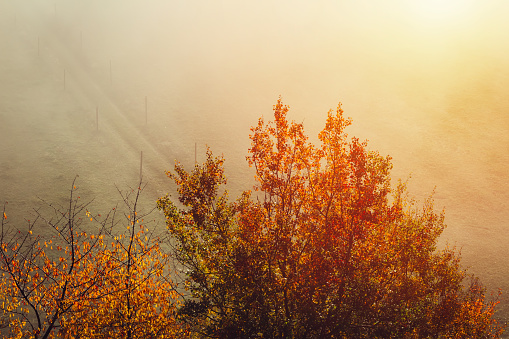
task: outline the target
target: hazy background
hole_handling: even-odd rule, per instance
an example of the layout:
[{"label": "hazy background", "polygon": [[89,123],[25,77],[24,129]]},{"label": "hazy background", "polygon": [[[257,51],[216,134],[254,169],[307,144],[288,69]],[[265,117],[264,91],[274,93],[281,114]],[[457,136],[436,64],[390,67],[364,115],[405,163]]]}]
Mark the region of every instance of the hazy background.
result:
[{"label": "hazy background", "polygon": [[[196,143],[198,161],[204,159],[205,145],[225,156],[231,194],[235,197],[241,190],[251,188],[253,174],[245,159],[249,145],[249,129],[261,116],[270,117],[279,94],[290,107],[290,118],[303,123],[313,141],[323,126],[327,112],[341,101],[346,114],[354,119],[348,134],[369,140],[371,148],[394,157],[394,179],[411,177],[410,192],[421,201],[436,187],[436,206],[445,209],[448,227],[440,240],[462,248],[463,263],[495,293],[499,287],[504,292],[499,316],[509,319],[509,268],[507,264],[509,232],[509,23],[509,3],[504,1],[281,1],[192,1],[90,0],[86,1],[0,0],[0,201],[8,201],[8,216],[12,223],[30,215],[30,210],[41,204],[37,197],[51,201],[64,201],[76,173],[82,196],[95,199],[93,207],[98,213],[110,209],[119,199],[115,185],[122,189],[136,185],[139,174],[140,154],[143,150],[143,174],[148,183],[144,204],[150,208],[157,197],[175,190],[163,172],[172,168],[176,159],[192,167]],[[96,125],[96,109],[99,113],[99,131]],[[145,117],[145,97],[148,109]]]}]

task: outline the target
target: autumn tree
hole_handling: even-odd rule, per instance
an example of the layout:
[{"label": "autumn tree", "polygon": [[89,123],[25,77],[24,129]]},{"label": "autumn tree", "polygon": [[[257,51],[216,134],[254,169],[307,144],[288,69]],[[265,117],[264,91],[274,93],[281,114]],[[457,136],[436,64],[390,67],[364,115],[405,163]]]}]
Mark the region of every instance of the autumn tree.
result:
[{"label": "autumn tree", "polygon": [[368,149],[367,143],[347,136],[345,130],[352,122],[343,115],[341,106],[328,112],[325,127],[319,135],[320,145],[309,143],[302,124],[287,121],[288,108],[279,99],[274,108],[274,120],[267,122],[262,118],[252,130],[248,161],[255,169],[257,182],[254,193],[247,191],[236,201],[229,202],[222,160],[208,151],[205,163],[188,172],[179,164],[168,175],[177,184],[180,204],[174,204],[168,195],[158,200],[158,206],[165,214],[174,252],[188,295],[179,312],[187,321],[197,336],[219,338],[498,338],[504,328],[493,318],[496,302],[485,299],[485,289],[461,268],[458,253],[452,248],[438,249],[436,243],[445,226],[443,213],[435,213],[432,197],[421,206],[409,198],[403,182],[393,187],[390,182],[391,158]]},{"label": "autumn tree", "polygon": [[[78,281],[73,278],[82,268],[82,261],[91,254],[99,239],[89,239],[82,227],[83,220],[79,215],[85,212],[88,204],[81,202],[80,197],[76,195],[76,187],[73,181],[68,206],[47,205],[51,211],[50,217],[42,215],[37,209],[35,220],[29,221],[26,229],[18,226],[9,227],[4,204],[4,217],[1,224],[1,235],[0,268],[2,275],[0,294],[3,299],[1,307],[2,311],[9,319],[9,331],[2,336],[10,336],[18,338],[53,338],[60,327],[60,319],[73,310],[76,301],[87,298],[88,291],[96,285],[101,278],[100,276],[90,276]],[[39,234],[35,234],[34,230],[39,223],[49,226],[51,235],[43,237]],[[109,216],[104,219],[101,226],[105,226]]]},{"label": "autumn tree", "polygon": [[[125,206],[123,217],[118,218],[116,206],[106,216],[90,212],[88,203],[83,203],[73,182],[67,207],[49,204],[52,214],[48,217],[45,211],[36,210],[37,219],[29,222],[26,229],[8,225],[5,207],[2,222],[0,265],[2,279],[0,285],[1,313],[10,321],[2,331],[3,337],[16,338],[182,338],[187,334],[177,323],[175,311],[178,303],[177,295],[170,277],[168,256],[160,250],[156,234],[148,226],[138,206],[139,198],[143,188],[141,181],[138,187],[122,195]],[[36,234],[36,224],[49,226],[44,235]]]},{"label": "autumn tree", "polygon": [[101,282],[89,291],[87,298],[82,298],[73,311],[62,320],[62,335],[66,338],[184,338],[188,335],[185,326],[180,325],[176,316],[176,307],[179,302],[179,296],[171,279],[171,268],[168,254],[161,249],[159,236],[154,228],[149,228],[147,218],[150,213],[142,213],[139,208],[139,200],[143,187],[141,181],[138,186],[125,192],[120,191],[125,209],[120,229],[114,225],[105,229],[104,234],[97,245],[93,256],[89,256],[82,265],[89,269],[81,271],[75,279],[79,281],[89,276],[102,276]]}]

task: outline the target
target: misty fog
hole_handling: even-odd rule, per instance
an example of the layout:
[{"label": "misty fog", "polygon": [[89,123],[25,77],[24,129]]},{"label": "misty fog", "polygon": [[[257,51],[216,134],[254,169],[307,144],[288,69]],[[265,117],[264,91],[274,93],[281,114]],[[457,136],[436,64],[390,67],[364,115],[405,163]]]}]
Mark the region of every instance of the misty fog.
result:
[{"label": "misty fog", "polygon": [[410,193],[420,202],[435,190],[436,208],[445,208],[447,227],[440,241],[461,248],[463,264],[495,293],[499,287],[503,293],[499,316],[509,319],[509,265],[505,264],[509,253],[509,106],[509,26],[506,22],[509,6],[502,1],[472,2],[463,18],[431,24],[415,13],[404,0],[344,2],[334,1],[147,1],[133,0],[47,1],[43,0],[23,1],[0,0],[0,201],[8,201],[8,212],[13,220],[23,220],[41,200],[60,201],[66,197],[73,178],[79,173],[78,184],[83,196],[94,201],[97,212],[111,208],[119,199],[117,189],[136,185],[143,151],[143,177],[148,183],[144,202],[150,208],[158,196],[176,192],[164,172],[173,168],[176,160],[193,167],[196,144],[198,161],[203,160],[207,144],[216,155],[224,154],[231,198],[253,185],[253,170],[248,167],[249,129],[262,116],[269,118],[279,95],[290,108],[289,118],[303,123],[313,142],[324,124],[327,111],[342,101],[345,114],[354,120],[348,135],[369,140],[370,148],[393,157],[393,179],[409,179]]}]

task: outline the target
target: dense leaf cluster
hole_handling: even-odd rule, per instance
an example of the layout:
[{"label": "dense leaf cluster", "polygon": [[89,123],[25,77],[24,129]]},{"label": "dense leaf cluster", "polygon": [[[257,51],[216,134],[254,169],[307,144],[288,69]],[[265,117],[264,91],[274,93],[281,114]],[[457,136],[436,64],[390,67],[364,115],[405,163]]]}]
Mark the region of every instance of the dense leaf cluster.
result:
[{"label": "dense leaf cluster", "polygon": [[221,187],[225,182],[222,158],[216,158],[208,151],[206,163],[187,173],[178,163],[174,173],[168,173],[178,186],[180,206],[164,196],[157,204],[165,213],[169,232],[173,236],[177,258],[185,274],[185,283],[191,293],[179,311],[199,336],[221,338],[492,338],[499,337],[502,329],[493,318],[495,302],[486,302],[483,288],[474,280],[470,281],[459,265],[459,257],[453,249],[436,249],[437,239],[445,227],[443,213],[435,213],[431,197],[419,208],[407,196],[404,183],[392,188],[390,182],[391,159],[367,149],[367,143],[354,138],[348,139],[344,129],[352,122],[344,116],[341,107],[329,112],[325,127],[319,135],[320,145],[316,146],[308,141],[302,125],[286,120],[288,109],[280,100],[274,107],[274,121],[265,122],[262,118],[252,130],[249,162],[256,170],[256,193],[246,192],[235,202],[228,201],[226,192]]}]

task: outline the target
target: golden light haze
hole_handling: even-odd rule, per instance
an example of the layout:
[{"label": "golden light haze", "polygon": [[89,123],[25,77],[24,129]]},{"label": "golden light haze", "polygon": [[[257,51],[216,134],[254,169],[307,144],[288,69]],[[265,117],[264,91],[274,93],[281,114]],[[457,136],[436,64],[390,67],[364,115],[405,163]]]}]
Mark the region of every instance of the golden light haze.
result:
[{"label": "golden light haze", "polygon": [[424,21],[421,24],[431,27],[436,26],[446,26],[457,25],[460,21],[465,23],[471,20],[474,15],[476,10],[473,1],[465,0],[452,0],[446,1],[430,0],[428,1],[408,1],[407,4],[413,9],[411,15],[415,16],[417,21]]},{"label": "golden light haze", "polygon": [[[231,194],[250,187],[252,174],[245,160],[249,143],[249,129],[261,115],[270,116],[279,94],[290,107],[289,119],[303,122],[308,135],[316,135],[323,127],[327,111],[342,101],[345,114],[354,118],[348,135],[370,140],[370,147],[394,158],[393,179],[412,177],[408,186],[417,199],[423,199],[435,188],[436,206],[445,208],[447,228],[441,240],[462,247],[463,261],[492,290],[503,288],[501,314],[509,319],[509,246],[509,19],[509,1],[437,0],[338,1],[334,0],[300,1],[293,0],[225,1],[191,0],[91,0],[87,1],[45,0],[22,1],[0,0],[0,201],[10,201],[8,213],[11,220],[38,205],[37,195],[49,201],[67,196],[68,185],[78,172],[84,191],[100,205],[111,206],[118,200],[115,185],[132,185],[138,177],[140,153],[143,149],[144,174],[149,182],[150,203],[170,189],[164,171],[172,168],[175,158],[190,166],[194,165],[194,146],[198,145],[198,161],[208,144],[216,154],[224,153]],[[148,101],[148,123],[145,127],[145,97]],[[99,113],[99,132],[96,128],[96,107]],[[64,68],[66,76],[65,91],[63,84]]]}]

